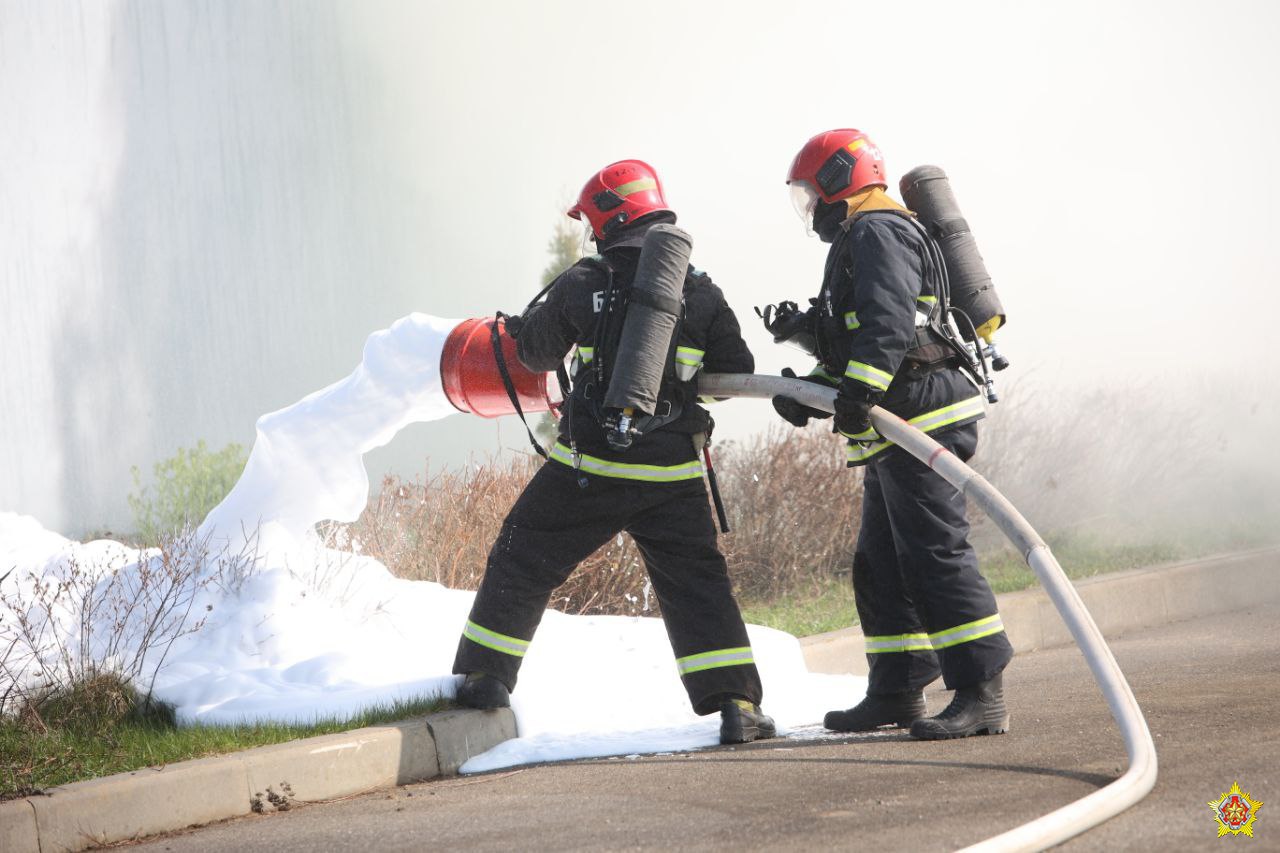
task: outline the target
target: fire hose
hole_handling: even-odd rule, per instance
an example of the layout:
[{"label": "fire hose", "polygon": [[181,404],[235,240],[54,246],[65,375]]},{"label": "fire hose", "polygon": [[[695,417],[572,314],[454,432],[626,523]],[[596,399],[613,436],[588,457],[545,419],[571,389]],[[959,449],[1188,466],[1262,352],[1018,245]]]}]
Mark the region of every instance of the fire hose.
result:
[{"label": "fire hose", "polygon": [[[874,406],[869,415],[877,432],[919,459],[976,504],[995,522],[1035,573],[1080,648],[1120,730],[1130,765],[1123,775],[1097,791],[1041,817],[965,849],[985,852],[1042,850],[1065,841],[1117,815],[1143,799],[1157,781],[1157,759],[1151,733],[1131,689],[1090,613],[1046,544],[1012,504],[984,478],[936,442],[887,410]],[[770,398],[781,393],[809,406],[830,412],[834,410],[835,390],[797,379],[747,374],[703,375],[699,381],[699,393],[712,396]]]}]

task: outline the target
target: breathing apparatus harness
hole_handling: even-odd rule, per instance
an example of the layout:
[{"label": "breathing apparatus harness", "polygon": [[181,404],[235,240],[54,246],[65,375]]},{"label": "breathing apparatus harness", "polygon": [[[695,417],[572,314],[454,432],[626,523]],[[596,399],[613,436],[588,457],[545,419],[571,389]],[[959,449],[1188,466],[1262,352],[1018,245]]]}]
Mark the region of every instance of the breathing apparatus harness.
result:
[{"label": "breathing apparatus harness", "polygon": [[[913,225],[923,239],[932,272],[929,276],[936,297],[923,324],[918,324],[904,359],[909,371],[908,378],[914,381],[946,366],[956,366],[977,387],[984,389],[990,403],[999,401],[993,383],[987,352],[973,343],[979,338],[970,317],[951,303],[946,262],[938,245],[921,223],[909,213],[895,210],[877,210],[903,218]],[[830,289],[830,264],[837,263],[842,254],[840,250],[851,229],[842,228],[829,255],[827,274],[819,297],[810,299],[810,307],[802,311],[794,300],[754,308],[776,343],[784,343],[798,348],[815,358],[831,373],[841,375],[843,366],[835,363],[834,341],[845,329],[836,314]],[[966,340],[957,324],[956,318],[964,322],[970,338]]]},{"label": "breathing apparatus harness", "polygon": [[[674,370],[680,331],[684,318],[684,300],[669,300],[636,288],[615,286],[615,269],[603,254],[585,260],[598,266],[605,274],[606,282],[592,335],[592,356],[589,363],[581,363],[573,378],[573,389],[567,399],[586,406],[592,416],[606,431],[606,439],[614,450],[623,451],[630,447],[634,438],[673,422],[683,414],[685,400],[696,395],[696,382],[679,380]],[[662,381],[655,412],[647,415],[628,410],[605,407],[605,402],[612,374],[619,355],[618,348],[628,308],[633,302],[673,316],[676,320],[664,364]]]},{"label": "breathing apparatus harness", "polygon": [[[590,483],[581,472],[581,458],[573,428],[574,406],[584,405],[593,418],[606,432],[606,439],[612,448],[619,451],[627,449],[635,438],[674,422],[683,414],[686,402],[697,397],[697,373],[682,379],[675,368],[679,334],[684,318],[684,299],[677,301],[662,298],[638,288],[615,286],[615,267],[601,254],[584,260],[598,267],[605,275],[606,282],[591,337],[591,359],[577,358],[572,379],[563,365],[557,367],[556,374],[563,401],[560,417],[567,418],[567,436],[579,487],[586,488]],[[618,354],[618,346],[628,307],[632,302],[676,316],[676,323],[665,360],[658,399],[658,411],[648,415],[605,407],[604,402]],[[497,322],[509,316],[497,311],[491,339],[497,367],[513,406],[524,424],[534,450],[545,459],[549,457],[528,425],[507,367]],[[709,450],[711,429],[707,428],[700,441],[695,437],[695,451],[701,453],[720,528],[723,533],[730,532],[727,515]],[[523,314],[538,306],[552,287],[554,281],[537,294],[525,308]],[[684,287],[688,287],[692,272],[686,274]]]},{"label": "breathing apparatus harness", "polygon": [[[616,287],[614,268],[602,255],[583,259],[599,267],[607,279],[592,335],[592,357],[588,363],[580,358],[571,378],[563,365],[557,367],[556,374],[563,401],[561,417],[570,418],[568,436],[577,469],[580,457],[572,431],[572,413],[574,405],[585,405],[592,416],[607,432],[606,438],[615,450],[627,450],[634,438],[673,422],[683,414],[685,401],[696,397],[696,379],[679,380],[673,368],[685,304],[658,303],[651,295],[638,290]],[[617,344],[628,304],[633,300],[676,315],[678,319],[667,356],[659,402],[660,411],[650,415],[606,409],[603,403],[617,353]],[[507,367],[500,340],[498,320],[507,320],[510,316],[500,311],[495,316],[491,338],[496,363],[506,391],[529,436],[533,449],[544,458],[548,455],[528,425]],[[525,307],[523,314],[540,305],[555,281],[537,294]]]}]

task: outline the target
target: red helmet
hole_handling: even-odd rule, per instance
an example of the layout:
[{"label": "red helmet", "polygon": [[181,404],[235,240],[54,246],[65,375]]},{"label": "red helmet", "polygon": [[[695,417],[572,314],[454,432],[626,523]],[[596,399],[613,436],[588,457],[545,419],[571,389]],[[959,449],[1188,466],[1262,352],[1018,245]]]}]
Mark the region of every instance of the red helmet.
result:
[{"label": "red helmet", "polygon": [[664,198],[661,183],[652,167],[640,160],[623,160],[607,166],[590,179],[583,188],[576,204],[566,213],[569,217],[583,221],[584,214],[596,239],[605,237],[615,228],[652,212],[670,209]]},{"label": "red helmet", "polygon": [[829,204],[849,197],[870,186],[887,187],[883,157],[879,149],[864,132],[854,129],[837,129],[818,134],[810,139],[794,158],[786,182],[793,187],[793,199],[801,213],[807,218],[819,198]]}]

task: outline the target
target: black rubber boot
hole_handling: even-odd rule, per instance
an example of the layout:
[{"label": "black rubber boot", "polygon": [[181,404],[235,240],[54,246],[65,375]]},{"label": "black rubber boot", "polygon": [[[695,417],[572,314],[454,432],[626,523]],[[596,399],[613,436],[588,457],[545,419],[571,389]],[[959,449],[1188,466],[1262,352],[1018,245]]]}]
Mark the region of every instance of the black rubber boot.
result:
[{"label": "black rubber boot", "polygon": [[466,707],[483,710],[510,707],[510,692],[502,681],[488,674],[479,672],[472,672],[467,674],[463,682],[458,688],[456,698],[458,703]]},{"label": "black rubber boot", "polygon": [[824,718],[823,724],[826,729],[841,732],[855,732],[870,731],[887,726],[905,728],[926,716],[926,705],[922,691],[917,690],[903,693],[869,695],[853,708],[828,712]]},{"label": "black rubber boot", "polygon": [[776,737],[776,727],[772,718],[762,713],[760,707],[744,699],[725,699],[721,705],[721,719],[720,744],[735,744],[746,743],[761,739]]},{"label": "black rubber boot", "polygon": [[1002,675],[998,674],[993,678],[975,686],[956,690],[951,702],[945,710],[936,716],[919,720],[912,724],[910,734],[913,738],[929,740],[959,738],[982,734],[1001,734],[1009,731],[1010,719],[1003,698]]}]

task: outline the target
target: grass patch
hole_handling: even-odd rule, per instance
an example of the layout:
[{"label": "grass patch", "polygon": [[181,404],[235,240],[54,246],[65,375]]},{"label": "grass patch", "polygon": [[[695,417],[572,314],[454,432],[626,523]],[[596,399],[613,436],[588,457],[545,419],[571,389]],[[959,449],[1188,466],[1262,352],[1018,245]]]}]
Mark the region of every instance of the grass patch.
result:
[{"label": "grass patch", "polygon": [[[1169,538],[1154,542],[1117,543],[1103,539],[1067,534],[1046,537],[1046,542],[1069,578],[1077,580],[1104,574],[1208,556],[1244,548],[1274,544],[1274,539],[1258,534],[1250,538],[1237,531],[1230,538],[1219,541],[1203,536]],[[742,610],[745,621],[785,631],[799,638],[858,625],[852,587],[846,574],[821,581],[814,587],[802,592],[790,592],[774,598],[743,601]],[[999,594],[1037,587],[1038,579],[1019,554],[1007,547],[980,551],[980,568],[995,593]]]},{"label": "grass patch", "polygon": [[849,578],[845,576],[831,577],[819,583],[816,589],[788,593],[771,600],[762,600],[742,603],[742,612],[746,622],[774,628],[801,637],[845,628],[857,623],[853,591]]},{"label": "grass patch", "polygon": [[[1075,580],[1108,573],[1151,566],[1197,556],[1193,549],[1183,543],[1172,541],[1138,544],[1121,544],[1107,543],[1076,537],[1046,537],[1046,543],[1069,578]],[[1026,589],[1037,585],[1038,581],[1034,573],[1026,564],[1021,555],[1009,548],[982,555],[981,569],[996,594]]]},{"label": "grass patch", "polygon": [[452,705],[445,699],[424,697],[372,706],[349,718],[322,716],[305,723],[261,723],[226,726],[200,725],[177,727],[170,708],[157,704],[146,705],[129,689],[97,679],[77,686],[70,695],[51,696],[13,716],[0,718],[0,800],[32,795],[50,787],[123,772],[385,723],[440,711]]}]

